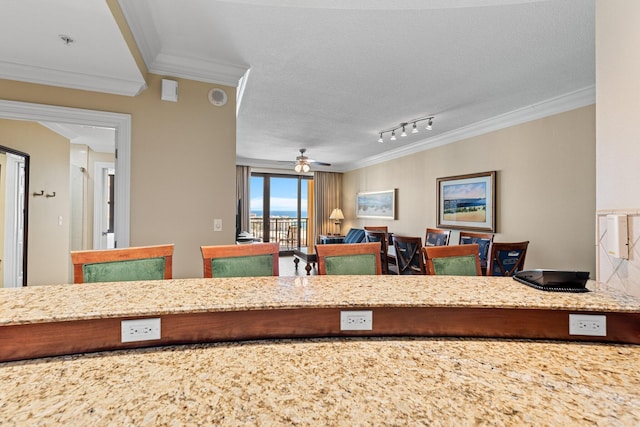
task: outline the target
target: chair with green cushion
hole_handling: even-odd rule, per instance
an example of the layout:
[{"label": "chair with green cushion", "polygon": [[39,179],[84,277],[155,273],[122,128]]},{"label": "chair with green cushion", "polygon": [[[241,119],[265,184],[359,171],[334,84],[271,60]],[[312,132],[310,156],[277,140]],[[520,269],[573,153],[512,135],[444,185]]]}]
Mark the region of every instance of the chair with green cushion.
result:
[{"label": "chair with green cushion", "polygon": [[382,271],[380,255],[380,250],[381,246],[380,242],[371,242],[367,243],[341,244],[332,244],[316,245],[316,253],[318,260],[318,273],[321,275],[381,275]]},{"label": "chair with green cushion", "polygon": [[164,245],[98,250],[71,251],[71,257],[74,268],[74,283],[116,282],[172,279],[172,259],[174,248],[174,244]]},{"label": "chair with green cushion", "polygon": [[438,246],[424,247],[423,252],[425,256],[427,274],[434,275],[479,276],[482,274],[479,258],[479,244],[469,244],[467,245],[443,246]]},{"label": "chair with green cushion", "polygon": [[236,277],[279,276],[279,243],[252,243],[254,244],[233,245],[201,246],[205,278]]}]

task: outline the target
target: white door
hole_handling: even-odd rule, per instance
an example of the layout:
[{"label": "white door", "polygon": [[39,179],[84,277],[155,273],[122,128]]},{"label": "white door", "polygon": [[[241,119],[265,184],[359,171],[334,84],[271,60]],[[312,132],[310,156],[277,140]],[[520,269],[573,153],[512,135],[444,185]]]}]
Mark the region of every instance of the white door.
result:
[{"label": "white door", "polygon": [[5,234],[4,251],[5,255],[4,264],[4,276],[3,274],[4,287],[20,287],[23,285],[24,237],[24,213],[25,171],[25,161],[24,157],[16,155],[10,153],[6,153],[7,160],[6,165],[6,197]]}]

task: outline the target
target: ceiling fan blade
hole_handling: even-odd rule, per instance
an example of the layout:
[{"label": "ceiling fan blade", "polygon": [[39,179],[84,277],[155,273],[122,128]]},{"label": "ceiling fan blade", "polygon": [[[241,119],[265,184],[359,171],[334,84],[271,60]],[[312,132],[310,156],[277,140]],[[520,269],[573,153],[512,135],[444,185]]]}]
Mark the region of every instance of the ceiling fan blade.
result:
[{"label": "ceiling fan blade", "polygon": [[322,166],[331,166],[331,164],[329,163],[317,161],[309,161],[310,164]]}]

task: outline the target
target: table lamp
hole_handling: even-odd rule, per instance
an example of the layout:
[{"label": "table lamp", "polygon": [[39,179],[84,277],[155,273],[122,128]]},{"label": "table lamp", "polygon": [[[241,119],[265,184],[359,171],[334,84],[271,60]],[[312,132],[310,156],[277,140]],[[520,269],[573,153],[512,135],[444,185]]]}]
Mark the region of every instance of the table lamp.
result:
[{"label": "table lamp", "polygon": [[335,208],[331,213],[329,219],[334,220],[334,224],[336,225],[338,231],[337,235],[340,235],[340,223],[344,218],[343,212],[342,212],[340,208]]}]

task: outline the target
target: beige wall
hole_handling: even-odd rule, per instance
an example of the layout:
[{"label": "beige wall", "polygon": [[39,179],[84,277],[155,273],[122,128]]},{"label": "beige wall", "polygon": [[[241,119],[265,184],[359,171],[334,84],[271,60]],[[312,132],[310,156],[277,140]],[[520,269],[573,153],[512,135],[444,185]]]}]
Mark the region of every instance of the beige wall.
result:
[{"label": "beige wall", "polygon": [[[160,101],[162,77],[150,74],[146,76],[149,88],[136,97],[130,97],[59,88],[4,80],[0,80],[0,99],[37,103],[128,114],[132,116],[131,167],[131,246],[171,243],[175,243],[173,277],[202,277],[202,266],[199,246],[205,244],[226,244],[234,242],[235,225],[235,88],[223,87],[229,96],[229,102],[223,107],[215,107],[208,102],[207,93],[210,88],[221,86],[175,78],[179,84],[179,102]],[[213,218],[223,219],[223,231],[213,233]],[[71,262],[67,253],[66,262]]]},{"label": "beige wall", "polygon": [[[598,215],[598,279],[604,287],[615,288],[640,297],[640,248],[636,245],[640,240],[640,191],[637,187],[640,180],[640,133],[638,126],[640,111],[640,56],[637,51],[640,44],[640,27],[637,20],[640,15],[640,3],[636,0],[598,0],[596,8],[596,92],[597,107],[596,124],[597,134],[596,195]],[[607,238],[606,215],[611,213],[627,214],[629,227],[629,247],[630,257],[628,261],[612,257],[607,254]]]},{"label": "beige wall", "polygon": [[[69,221],[70,217],[69,200],[69,141],[63,137],[36,123],[0,119],[0,145],[21,151],[30,155],[28,238],[28,267],[27,276],[28,284],[34,285],[64,283],[68,283]],[[42,190],[47,194],[55,193],[55,197],[35,196],[31,195]]]},{"label": "beige wall", "polygon": [[[346,173],[343,180],[343,203],[346,219],[343,227],[345,231],[352,226],[387,224],[394,233],[424,237],[426,227],[434,227],[437,221],[436,204],[436,178],[497,170],[497,228],[496,241],[530,241],[525,268],[576,269],[590,271],[593,278],[595,271],[594,237],[595,221],[595,106],[589,106],[472,138],[373,166]],[[355,218],[355,196],[356,192],[384,190],[398,188],[397,221],[361,220]],[[452,233],[452,241],[457,243],[458,231]]]}]

